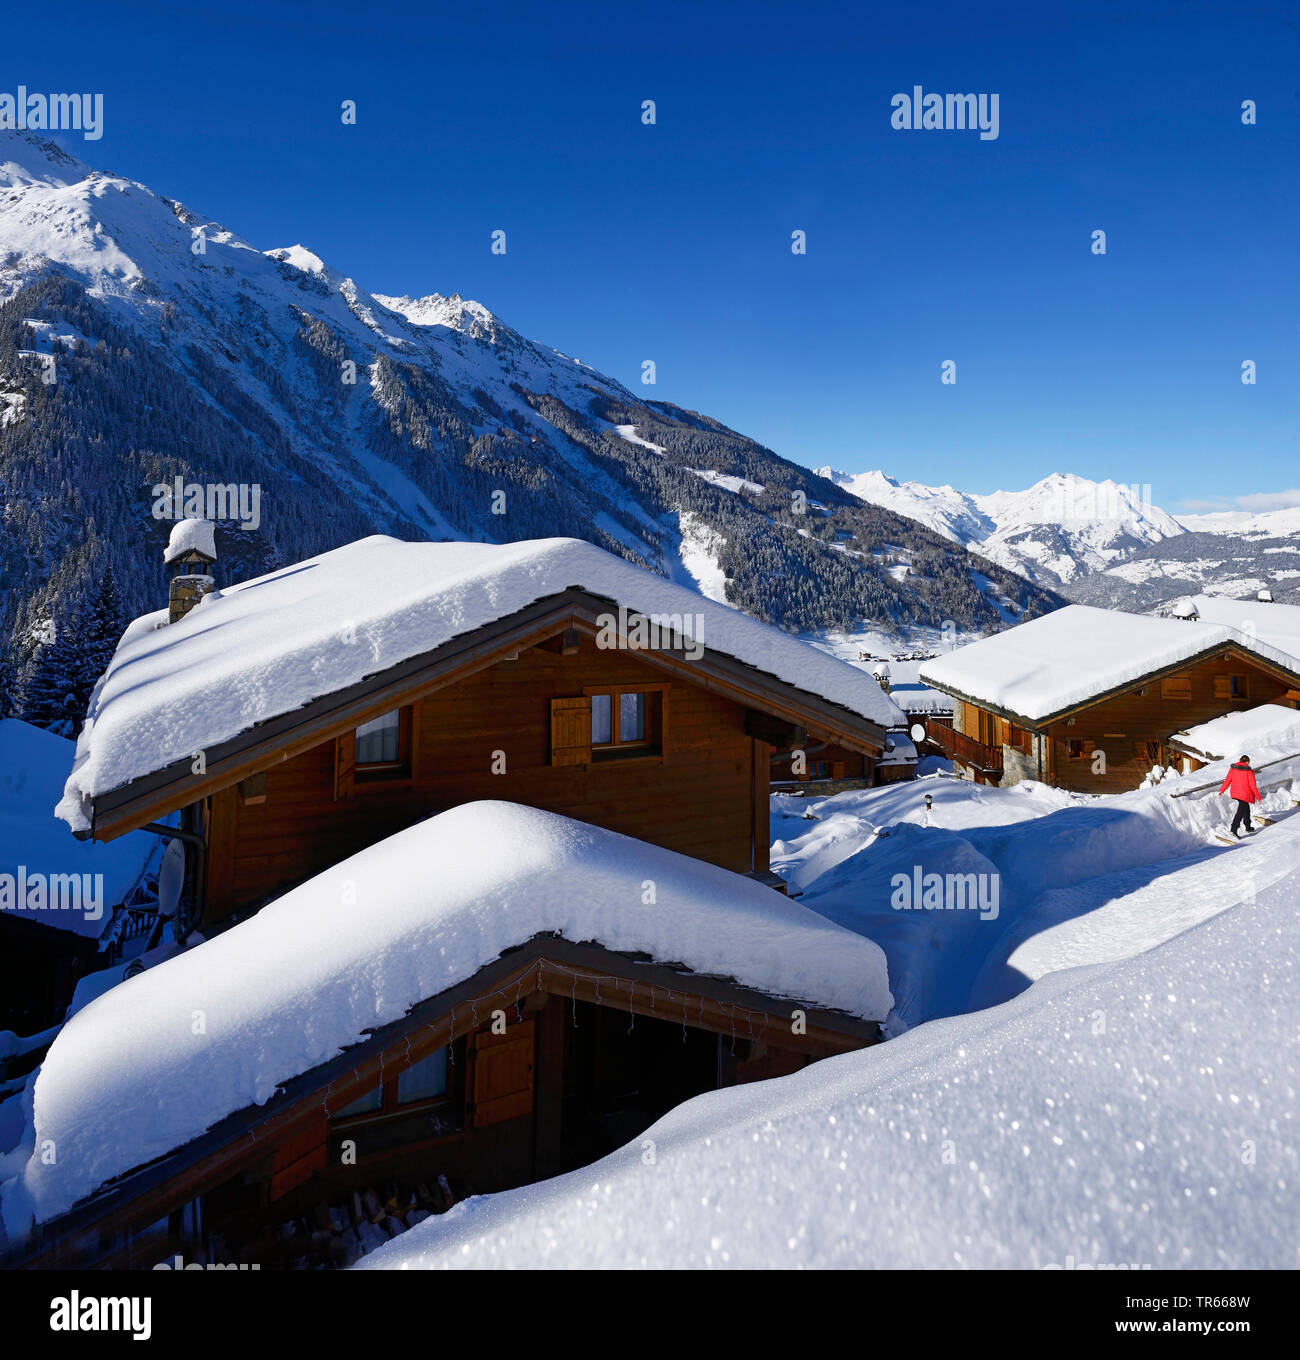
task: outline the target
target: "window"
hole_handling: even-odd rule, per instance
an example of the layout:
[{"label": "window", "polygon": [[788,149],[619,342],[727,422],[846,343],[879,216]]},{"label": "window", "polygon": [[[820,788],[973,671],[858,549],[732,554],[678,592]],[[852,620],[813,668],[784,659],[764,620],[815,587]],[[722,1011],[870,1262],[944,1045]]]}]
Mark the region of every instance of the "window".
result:
[{"label": "window", "polygon": [[1029,753],[1032,749],[1032,734],[1027,730],[1008,721],[1006,733],[1006,745],[1022,753]]},{"label": "window", "polygon": [[410,761],[411,709],[404,708],[392,711],[357,728],[355,732],[355,768],[358,779],[391,777],[407,773]]},{"label": "window", "polygon": [[1134,742],[1134,753],[1137,760],[1147,765],[1163,764],[1161,742],[1157,740],[1145,740]]},{"label": "window", "polygon": [[591,707],[591,743],[593,760],[611,759],[629,755],[656,755],[661,753],[663,689],[610,688],[589,691]]},{"label": "window", "polygon": [[423,1106],[447,1103],[450,1098],[448,1049],[443,1047],[421,1059],[332,1115],[334,1120],[347,1120],[379,1115],[389,1115]]},{"label": "window", "polygon": [[1167,700],[1191,700],[1191,677],[1169,677],[1161,680],[1161,698]]},{"label": "window", "polygon": [[1084,760],[1091,757],[1095,744],[1089,739],[1067,739],[1067,759],[1072,760]]},{"label": "window", "polygon": [[1243,674],[1227,674],[1214,676],[1214,691],[1216,699],[1240,700],[1248,698],[1249,694],[1248,683],[1248,677]]},{"label": "window", "polygon": [[404,1106],[438,1098],[446,1095],[447,1087],[448,1050],[444,1047],[404,1070],[397,1078],[396,1105]]}]

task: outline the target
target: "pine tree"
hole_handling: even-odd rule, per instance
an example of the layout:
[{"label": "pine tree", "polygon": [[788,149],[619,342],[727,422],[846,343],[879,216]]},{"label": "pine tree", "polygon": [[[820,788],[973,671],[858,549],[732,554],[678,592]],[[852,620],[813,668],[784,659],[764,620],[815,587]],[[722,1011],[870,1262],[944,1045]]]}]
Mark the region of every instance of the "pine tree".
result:
[{"label": "pine tree", "polygon": [[85,705],[78,706],[80,656],[78,642],[80,611],[75,609],[63,623],[49,622],[49,640],[37,645],[20,672],[16,706],[18,714],[24,721],[65,736],[75,736],[80,728]]},{"label": "pine tree", "polygon": [[120,639],[125,623],[122,601],[111,569],[107,565],[101,573],[95,593],[87,611],[84,638],[84,677],[85,701],[82,706],[83,714],[95,684],[108,668]]}]

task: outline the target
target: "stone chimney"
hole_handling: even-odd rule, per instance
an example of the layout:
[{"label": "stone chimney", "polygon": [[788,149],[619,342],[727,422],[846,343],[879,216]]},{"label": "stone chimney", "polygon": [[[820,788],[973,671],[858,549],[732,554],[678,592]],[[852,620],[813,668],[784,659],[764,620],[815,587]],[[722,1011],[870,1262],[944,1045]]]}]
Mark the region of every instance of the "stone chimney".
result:
[{"label": "stone chimney", "polygon": [[214,591],[214,577],[205,570],[216,562],[214,525],[205,519],[186,519],[178,522],[172,530],[164,557],[165,564],[172,567],[174,572],[169,585],[169,625],[178,622],[205,596]]}]

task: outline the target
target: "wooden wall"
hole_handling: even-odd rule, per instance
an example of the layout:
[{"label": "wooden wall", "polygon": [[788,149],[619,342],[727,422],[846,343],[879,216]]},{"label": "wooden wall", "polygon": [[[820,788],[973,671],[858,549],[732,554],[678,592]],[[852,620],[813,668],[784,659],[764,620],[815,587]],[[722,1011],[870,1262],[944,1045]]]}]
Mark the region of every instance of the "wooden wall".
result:
[{"label": "wooden wall", "polygon": [[[500,799],[535,806],[597,824],[741,872],[767,867],[767,748],[744,733],[744,707],[674,677],[665,695],[665,753],[663,757],[555,768],[550,761],[550,700],[596,684],[662,684],[666,675],[627,651],[601,650],[586,636],[573,656],[540,646],[420,699],[413,718],[414,769],[405,779],[336,787],[337,742],[331,741],[267,771],[264,801],[247,802],[237,788],[226,789],[211,799],[207,920],[218,921],[236,909],[256,906],[322,869],[431,814],[474,799]],[[505,773],[492,773],[497,751],[504,754]]]},{"label": "wooden wall", "polygon": [[[1062,788],[1096,794],[1121,792],[1137,787],[1153,762],[1144,755],[1139,757],[1134,747],[1138,741],[1164,741],[1174,733],[1224,714],[1281,700],[1290,686],[1247,664],[1240,657],[1208,659],[1174,673],[1191,681],[1190,699],[1164,699],[1159,679],[1117,696],[1076,715],[1072,726],[1062,722],[1049,726],[1049,781]],[[1247,675],[1249,692],[1238,701],[1215,695],[1214,676]],[[1081,740],[1106,753],[1105,773],[1094,773],[1092,756],[1073,760],[1068,758],[1068,742]],[[1167,765],[1175,755],[1164,747],[1163,760]]]}]

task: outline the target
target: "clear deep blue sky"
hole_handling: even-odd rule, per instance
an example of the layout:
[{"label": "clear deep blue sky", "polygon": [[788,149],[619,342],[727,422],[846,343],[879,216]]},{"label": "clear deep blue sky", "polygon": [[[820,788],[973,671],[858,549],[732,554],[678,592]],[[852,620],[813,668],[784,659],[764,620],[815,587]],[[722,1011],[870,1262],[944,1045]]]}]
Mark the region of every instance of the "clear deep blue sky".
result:
[{"label": "clear deep blue sky", "polygon": [[[1153,485],[1155,501],[1171,509],[1300,487],[1300,282],[1300,9],[1294,3],[894,4],[246,4],[86,4],[8,7],[0,88],[104,91],[106,133],[98,144],[67,143],[88,162],[131,176],[212,216],[264,248],[303,242],[370,291],[474,296],[515,327],[640,389],[641,361],[654,359],[659,382],[645,394],[710,413],[794,459],[978,489],[1018,488],[1056,469]],[[1001,136],[891,129],[890,97],[919,83],[928,91],[999,92]],[[1240,103],[1257,100],[1258,126],[1241,125]],[[357,126],[340,123],[341,100],[357,100]],[[1258,385],[1240,383],[1241,360],[1257,361]],[[1108,232],[1106,257],[1089,252],[1094,228]],[[490,254],[490,232],[507,231],[507,255]],[[944,359],[957,361],[956,387],[938,381]],[[641,124],[641,100],[657,101],[657,125]],[[807,256],[791,255],[793,229],[807,231]]]}]

